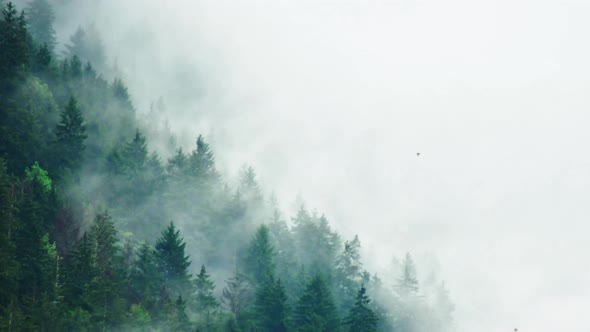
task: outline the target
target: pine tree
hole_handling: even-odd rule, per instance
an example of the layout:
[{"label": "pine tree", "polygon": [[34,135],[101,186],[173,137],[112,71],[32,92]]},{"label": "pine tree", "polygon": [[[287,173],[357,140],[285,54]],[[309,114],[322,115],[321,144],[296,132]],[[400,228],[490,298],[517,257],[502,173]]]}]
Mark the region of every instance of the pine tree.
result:
[{"label": "pine tree", "polygon": [[132,141],[126,144],[123,151],[123,161],[126,167],[127,171],[132,174],[136,174],[142,170],[146,163],[148,159],[148,153],[147,148],[146,137],[144,136],[137,130],[134,137]]},{"label": "pine tree", "polygon": [[0,286],[0,320],[0,330],[10,330],[10,317],[14,317],[14,310],[11,310],[11,304],[16,301],[18,288],[17,279],[19,272],[19,265],[16,259],[16,245],[14,236],[17,225],[17,219],[16,200],[13,193],[13,189],[15,185],[7,173],[7,167],[4,159],[0,157],[0,257]]},{"label": "pine tree", "polygon": [[196,142],[196,150],[193,151],[189,158],[189,164],[190,174],[200,179],[208,182],[209,181],[217,179],[219,176],[215,167],[215,160],[214,155],[210,148],[209,144],[207,143],[202,135],[199,135]]},{"label": "pine tree", "polygon": [[2,18],[0,21],[0,96],[8,95],[13,92],[16,86],[14,80],[19,73],[26,72],[28,67],[30,50],[29,49],[29,36],[23,11],[19,16],[13,2],[9,2],[6,6],[2,8]]},{"label": "pine tree", "polygon": [[338,331],[340,326],[337,310],[334,304],[331,293],[323,277],[318,274],[308,283],[301,297],[300,297],[294,313],[294,325],[297,331],[305,332],[306,331],[318,331],[323,332],[334,331]]},{"label": "pine tree", "polygon": [[168,318],[168,324],[170,327],[170,331],[181,332],[188,332],[190,329],[190,322],[188,317],[186,313],[186,301],[179,294],[173,306],[170,311]]},{"label": "pine tree", "polygon": [[376,315],[369,306],[370,300],[366,294],[366,290],[363,284],[359,290],[354,305],[350,310],[350,312],[346,320],[346,323],[349,327],[349,332],[373,332],[377,331],[377,327],[378,319]]},{"label": "pine tree", "polygon": [[158,267],[156,253],[148,243],[143,243],[139,249],[137,254],[137,258],[130,273],[130,284],[132,300],[136,303],[142,303],[143,307],[156,316],[161,308],[158,308],[159,292],[163,284],[161,273]]},{"label": "pine tree", "polygon": [[94,264],[96,271],[96,275],[92,280],[89,293],[91,306],[94,319],[98,322],[102,329],[115,326],[123,320],[125,315],[124,302],[120,295],[122,294],[123,268],[123,262],[121,258],[117,244],[116,230],[114,224],[110,215],[106,212],[97,214],[91,229],[91,233],[94,243]]},{"label": "pine tree", "polygon": [[181,294],[185,292],[190,292],[190,276],[188,269],[191,263],[189,256],[185,254],[185,248],[186,244],[180,235],[180,231],[176,229],[175,224],[171,221],[167,228],[162,232],[161,236],[157,241],[155,246],[158,265],[163,276],[165,285],[171,289],[174,294]]},{"label": "pine tree", "polygon": [[66,45],[67,53],[67,57],[70,58],[76,54],[82,61],[92,63],[96,68],[105,69],[106,61],[106,57],[103,44],[98,32],[95,27],[92,25],[84,29],[80,26],[70,38],[70,44]]},{"label": "pine tree", "polygon": [[339,289],[338,296],[338,301],[342,313],[348,310],[352,304],[353,299],[362,282],[362,264],[360,258],[360,242],[356,234],[352,241],[346,241],[344,247],[343,251],[336,261],[336,268],[337,284]]},{"label": "pine tree", "polygon": [[196,306],[196,312],[205,318],[205,324],[208,330],[211,328],[210,315],[212,311],[219,307],[219,303],[213,294],[215,288],[215,284],[210,278],[209,274],[207,273],[205,265],[202,265],[200,272],[197,276],[194,282],[195,286],[194,287],[196,292],[195,296]]},{"label": "pine tree", "polygon": [[404,260],[402,264],[402,275],[398,278],[396,288],[399,295],[403,297],[417,294],[419,287],[416,270],[413,260],[409,253],[407,253]]},{"label": "pine tree", "polygon": [[265,225],[261,225],[257,230],[248,247],[246,260],[245,263],[245,269],[248,275],[252,280],[255,285],[262,285],[269,276],[274,276],[275,270],[275,266],[273,260],[276,254],[273,246],[270,241],[270,236],[268,227]]},{"label": "pine tree", "polygon": [[285,289],[282,284],[280,279],[275,280],[274,276],[270,275],[257,291],[255,304],[256,306],[256,313],[259,330],[266,332],[281,332],[288,331],[288,322],[287,322],[289,310],[287,303],[287,297]]},{"label": "pine tree", "polygon": [[53,52],[56,42],[55,31],[53,28],[53,24],[55,19],[55,15],[52,7],[47,0],[32,0],[29,4],[26,10],[27,18],[28,16],[29,30],[34,42],[38,45],[46,45],[49,51]]},{"label": "pine tree", "polygon": [[56,128],[57,146],[60,166],[71,169],[78,169],[81,164],[85,147],[84,142],[87,137],[86,132],[86,126],[81,112],[78,106],[76,99],[72,96],[69,100],[68,103],[63,112],[60,113],[60,121]]}]

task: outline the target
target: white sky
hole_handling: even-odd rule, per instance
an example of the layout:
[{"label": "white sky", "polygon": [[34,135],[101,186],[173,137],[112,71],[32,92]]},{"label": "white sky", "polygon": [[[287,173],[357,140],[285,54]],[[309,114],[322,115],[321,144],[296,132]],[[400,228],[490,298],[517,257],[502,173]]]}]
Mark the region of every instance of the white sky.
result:
[{"label": "white sky", "polygon": [[326,213],[334,226],[348,238],[358,233],[366,250],[366,259],[381,267],[388,263],[392,255],[407,252],[436,254],[457,306],[457,318],[460,331],[564,331],[588,331],[590,301],[589,234],[590,198],[590,157],[587,150],[590,139],[590,68],[589,61],[590,2],[579,0],[507,0],[485,1],[450,0],[230,1],[226,0],[192,1],[101,0],[77,12],[82,21],[92,16],[126,78],[140,112],[161,94],[168,105],[173,126],[188,133],[187,144],[191,144],[199,131],[210,135],[221,167],[232,175],[245,161],[256,168],[265,187],[274,190],[286,207],[301,193],[310,206]]}]

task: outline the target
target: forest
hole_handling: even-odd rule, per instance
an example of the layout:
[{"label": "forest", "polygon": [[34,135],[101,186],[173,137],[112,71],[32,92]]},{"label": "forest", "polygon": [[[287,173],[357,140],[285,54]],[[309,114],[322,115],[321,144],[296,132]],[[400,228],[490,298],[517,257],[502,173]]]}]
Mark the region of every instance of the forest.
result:
[{"label": "forest", "polygon": [[[353,331],[439,332],[453,331],[453,303],[444,282],[435,279],[424,284],[411,254],[401,257],[396,277],[385,279],[364,267],[359,236],[344,240],[324,215],[302,204],[294,216],[284,216],[275,197],[262,191],[254,168],[244,166],[236,182],[222,177],[217,168],[215,154],[205,137],[196,133],[192,148],[177,147],[172,134],[158,129],[135,108],[130,90],[110,63],[97,26],[83,26],[72,32],[69,42],[60,48],[53,26],[56,18],[49,0],[33,0],[19,8],[11,2],[0,0],[0,200],[0,331]],[[147,143],[158,139],[170,148],[170,155],[157,154]],[[157,101],[151,111],[158,112]]]}]

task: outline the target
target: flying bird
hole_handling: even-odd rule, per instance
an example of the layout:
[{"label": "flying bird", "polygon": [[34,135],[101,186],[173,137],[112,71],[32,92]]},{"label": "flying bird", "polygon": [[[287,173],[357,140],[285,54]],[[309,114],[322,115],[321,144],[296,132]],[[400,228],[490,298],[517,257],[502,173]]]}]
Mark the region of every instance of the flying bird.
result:
[{"label": "flying bird", "polygon": [[420,153],[418,151],[417,156],[420,156]]}]

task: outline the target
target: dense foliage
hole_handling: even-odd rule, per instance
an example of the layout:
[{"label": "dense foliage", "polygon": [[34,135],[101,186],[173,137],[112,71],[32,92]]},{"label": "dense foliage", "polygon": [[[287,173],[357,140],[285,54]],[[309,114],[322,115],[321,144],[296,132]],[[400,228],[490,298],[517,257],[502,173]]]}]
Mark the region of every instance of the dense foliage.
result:
[{"label": "dense foliage", "polygon": [[324,216],[301,207],[290,222],[285,221],[275,204],[266,200],[252,168],[245,167],[236,186],[229,186],[217,171],[214,152],[203,136],[198,136],[193,150],[185,151],[178,146],[168,159],[150,151],[144,125],[137,121],[130,93],[121,78],[106,79],[94,69],[112,73],[96,27],[75,30],[64,57],[55,54],[57,43],[53,26],[55,15],[47,0],[33,0],[20,13],[11,2],[3,4],[0,22],[0,286],[0,331],[96,331],[100,330],[167,331],[449,331],[452,325],[453,305],[443,284],[426,293],[420,289],[415,265],[409,254],[402,263],[398,279],[384,283],[362,267],[359,237],[343,242]]}]

